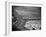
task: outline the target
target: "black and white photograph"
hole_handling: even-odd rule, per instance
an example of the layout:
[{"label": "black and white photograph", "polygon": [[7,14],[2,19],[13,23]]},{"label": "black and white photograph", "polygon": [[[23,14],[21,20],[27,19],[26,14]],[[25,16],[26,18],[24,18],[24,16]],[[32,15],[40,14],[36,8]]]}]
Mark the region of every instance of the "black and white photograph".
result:
[{"label": "black and white photograph", "polygon": [[1,0],[0,3],[0,37],[46,37],[46,1],[44,0]]},{"label": "black and white photograph", "polygon": [[34,30],[41,30],[41,7],[29,6],[16,6],[12,5],[12,31],[27,31],[31,30],[29,31]]}]

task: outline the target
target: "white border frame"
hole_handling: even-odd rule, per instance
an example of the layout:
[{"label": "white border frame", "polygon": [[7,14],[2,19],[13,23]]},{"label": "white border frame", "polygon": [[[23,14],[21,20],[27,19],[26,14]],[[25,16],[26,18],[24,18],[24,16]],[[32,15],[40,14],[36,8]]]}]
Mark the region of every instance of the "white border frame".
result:
[{"label": "white border frame", "polygon": [[[14,32],[11,31],[12,25],[11,27],[12,23],[11,25],[12,21],[11,23],[12,19],[11,21],[12,17],[11,15],[13,14],[11,13],[12,7],[10,6],[14,5],[23,6],[33,6],[38,7],[42,7],[41,12],[41,19],[42,17],[43,9],[43,7],[44,9],[43,4],[40,4],[36,3],[38,4],[30,3],[20,3],[10,2],[6,2],[7,4],[6,13],[7,11],[6,15],[7,13],[6,17],[6,21],[7,23],[5,24],[8,24],[4,27],[6,27],[5,33],[6,35],[11,34],[15,34],[21,31],[16,32],[18,31]],[[42,24],[42,19],[41,20],[41,26]],[[39,32],[39,30],[37,31],[35,32]],[[35,31],[31,31],[29,32],[33,32]],[[42,30],[44,29],[40,30],[41,31],[44,31]],[[24,32],[23,30],[22,32]]]}]

